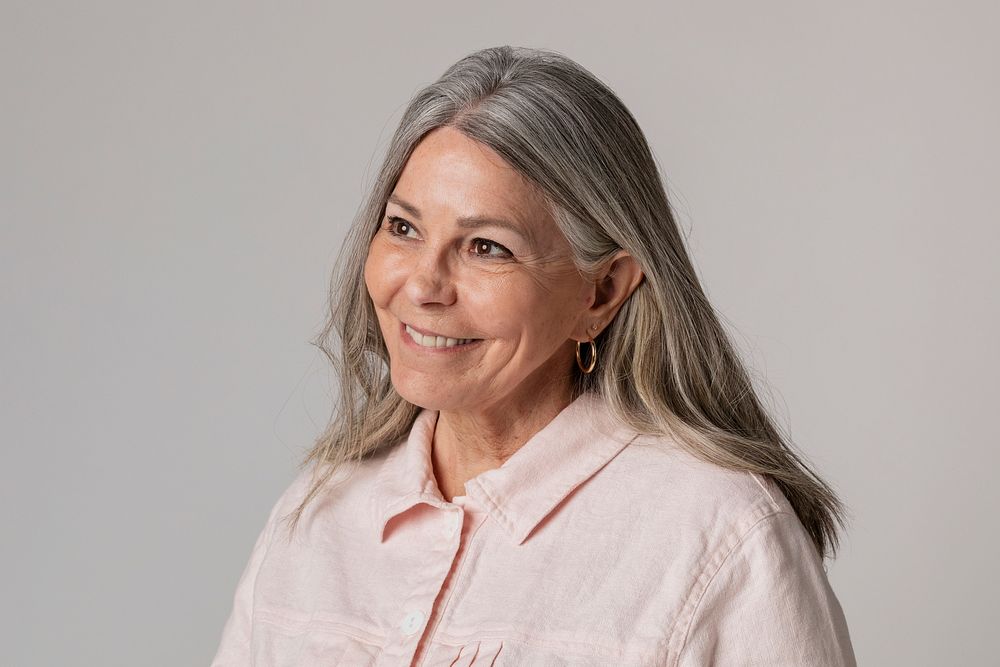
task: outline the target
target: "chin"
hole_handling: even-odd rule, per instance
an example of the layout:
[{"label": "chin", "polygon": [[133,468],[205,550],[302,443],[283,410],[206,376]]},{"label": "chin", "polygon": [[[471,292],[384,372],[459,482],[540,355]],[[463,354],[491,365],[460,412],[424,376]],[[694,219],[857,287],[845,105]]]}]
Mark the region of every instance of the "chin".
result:
[{"label": "chin", "polygon": [[398,378],[393,374],[392,380],[393,386],[396,391],[403,399],[416,406],[430,410],[451,410],[462,407],[463,398],[467,398],[468,394],[454,387],[448,388],[441,386],[440,382],[415,381],[412,377],[404,379]]}]

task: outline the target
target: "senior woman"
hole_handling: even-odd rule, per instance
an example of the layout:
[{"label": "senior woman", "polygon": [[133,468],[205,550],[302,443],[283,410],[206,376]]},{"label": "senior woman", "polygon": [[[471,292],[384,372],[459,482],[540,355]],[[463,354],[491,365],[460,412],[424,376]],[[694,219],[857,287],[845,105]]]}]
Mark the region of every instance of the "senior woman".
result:
[{"label": "senior woman", "polygon": [[751,381],[707,300],[680,236],[650,149],[634,119],[613,92],[574,61],[551,51],[503,46],[469,54],[412,99],[392,140],[376,181],[335,267],[329,322],[316,341],[335,365],[340,382],[339,408],[266,522],[238,585],[214,665],[851,665],[855,662],[844,614],[827,579],[823,559],[835,551],[845,509],[834,493],[785,442],[755,394]]}]

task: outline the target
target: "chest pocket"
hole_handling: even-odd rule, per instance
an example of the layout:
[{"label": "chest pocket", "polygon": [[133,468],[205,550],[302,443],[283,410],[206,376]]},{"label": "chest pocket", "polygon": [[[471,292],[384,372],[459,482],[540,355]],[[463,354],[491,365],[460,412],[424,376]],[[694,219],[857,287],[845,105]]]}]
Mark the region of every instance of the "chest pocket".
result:
[{"label": "chest pocket", "polygon": [[364,667],[375,665],[383,649],[378,644],[365,641],[344,633],[316,623],[302,624],[271,617],[265,622],[255,623],[253,633],[253,667],[334,667],[342,665],[353,667]]},{"label": "chest pocket", "polygon": [[380,647],[366,643],[345,635],[313,635],[308,638],[305,644],[301,659],[294,664],[300,666],[333,667],[343,665],[362,667],[374,665],[381,651]]},{"label": "chest pocket", "polygon": [[462,646],[456,646],[438,643],[434,643],[429,647],[425,658],[420,667],[499,667],[498,657],[502,648],[502,642],[498,640],[472,641]]},{"label": "chest pocket", "polygon": [[571,665],[575,667],[608,667],[612,665],[634,667],[654,667],[669,662],[660,642],[633,646],[621,651],[578,645],[571,649],[561,648],[554,642],[535,642],[529,643],[509,639],[505,640],[495,639],[470,642],[462,646],[439,643],[432,643],[419,667],[510,667]]}]

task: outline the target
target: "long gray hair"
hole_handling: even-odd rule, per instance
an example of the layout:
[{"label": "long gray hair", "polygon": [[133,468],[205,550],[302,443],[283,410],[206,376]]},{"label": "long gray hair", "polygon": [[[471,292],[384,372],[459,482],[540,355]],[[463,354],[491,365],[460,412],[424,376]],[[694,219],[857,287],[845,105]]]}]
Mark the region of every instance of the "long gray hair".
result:
[{"label": "long gray hair", "polygon": [[574,368],[574,392],[593,391],[603,396],[617,417],[643,434],[668,435],[701,459],[727,468],[770,476],[788,499],[822,557],[837,553],[839,525],[844,526],[845,508],[832,489],[792,449],[758,399],[748,375],[704,293],[687,252],[652,153],[637,122],[616,95],[590,72],[562,54],[546,50],[502,46],[484,49],[464,57],[412,98],[392,139],[377,178],[344,243],[332,275],[328,321],[312,343],[322,350],[337,371],[340,397],[328,425],[300,465],[303,469],[316,462],[310,489],[291,516],[293,532],[305,508],[335,473],[395,444],[407,434],[420,408],[404,400],[391,386],[388,352],[362,275],[370,244],[380,225],[387,201],[413,148],[430,130],[448,125],[494,150],[544,193],[555,220],[571,246],[577,268],[588,278],[620,248],[633,255],[645,277],[596,340],[600,361],[590,375]]}]

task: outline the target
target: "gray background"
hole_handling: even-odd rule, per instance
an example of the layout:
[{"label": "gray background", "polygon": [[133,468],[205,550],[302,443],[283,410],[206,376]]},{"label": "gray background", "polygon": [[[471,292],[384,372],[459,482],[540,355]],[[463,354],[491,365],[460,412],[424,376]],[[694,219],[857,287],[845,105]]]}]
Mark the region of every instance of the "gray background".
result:
[{"label": "gray background", "polygon": [[161,2],[28,3],[4,1],[0,10],[0,330],[2,574],[0,665],[196,665],[210,662],[240,573],[264,518],[328,415],[332,387],[326,362],[307,342],[323,321],[328,272],[378,159],[410,95],[467,52],[502,43],[549,47],[570,55],[609,83],[636,115],[659,159],[705,286],[796,443],[851,506],[854,523],[829,576],[845,609],[859,660],[868,665],[996,664],[997,530],[997,303],[998,17],[995,3],[902,2],[567,3],[527,2],[340,6],[334,3]]}]

